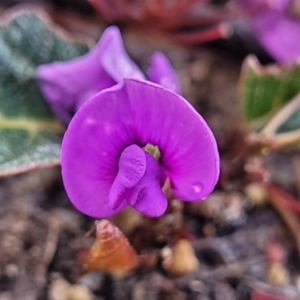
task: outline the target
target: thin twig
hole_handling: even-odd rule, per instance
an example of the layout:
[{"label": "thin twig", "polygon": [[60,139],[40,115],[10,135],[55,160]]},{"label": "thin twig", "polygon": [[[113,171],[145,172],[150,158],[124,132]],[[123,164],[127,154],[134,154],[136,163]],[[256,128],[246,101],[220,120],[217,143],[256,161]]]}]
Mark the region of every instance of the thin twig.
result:
[{"label": "thin twig", "polygon": [[269,197],[269,200],[273,206],[281,216],[285,222],[292,234],[293,235],[298,253],[299,259],[300,261],[300,234],[299,236],[300,228],[300,223],[295,213],[286,203],[286,194],[278,188],[275,186],[271,184],[265,184],[264,186],[267,193]]},{"label": "thin twig", "polygon": [[300,141],[300,129],[296,130],[294,130],[289,132],[278,134],[276,134],[274,138],[272,140],[273,143],[278,146],[282,146],[290,144],[295,144],[295,143]]}]

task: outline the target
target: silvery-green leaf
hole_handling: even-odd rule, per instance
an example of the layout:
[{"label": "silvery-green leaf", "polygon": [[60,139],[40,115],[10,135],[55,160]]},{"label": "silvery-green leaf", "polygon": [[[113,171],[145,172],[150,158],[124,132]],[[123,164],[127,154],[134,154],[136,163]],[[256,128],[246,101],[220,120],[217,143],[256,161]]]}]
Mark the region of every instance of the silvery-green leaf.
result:
[{"label": "silvery-green leaf", "polygon": [[[239,90],[243,119],[249,124],[255,128],[264,126],[270,119],[274,115],[300,91],[300,63],[294,62],[296,63],[286,66],[282,66],[274,64],[266,66],[262,66],[255,57],[249,55],[245,60],[242,70],[240,81]],[[295,128],[295,124],[287,126]],[[296,126],[300,125],[299,121]]]},{"label": "silvery-green leaf", "polygon": [[0,176],[13,174],[35,168],[49,166],[59,163],[61,141],[65,128],[54,116],[42,96],[35,77],[35,70],[38,65],[60,60],[68,60],[81,55],[88,51],[86,43],[76,42],[71,39],[61,30],[55,29],[48,20],[47,16],[40,12],[31,11],[13,10],[1,16],[0,33]]}]

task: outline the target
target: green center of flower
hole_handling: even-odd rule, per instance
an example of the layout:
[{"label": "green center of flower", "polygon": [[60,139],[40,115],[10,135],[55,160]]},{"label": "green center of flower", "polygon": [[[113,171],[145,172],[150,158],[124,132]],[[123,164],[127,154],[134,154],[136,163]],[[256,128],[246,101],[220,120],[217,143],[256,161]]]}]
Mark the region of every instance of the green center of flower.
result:
[{"label": "green center of flower", "polygon": [[160,159],[161,155],[161,153],[158,147],[149,143],[147,144],[143,147],[143,151],[144,150],[150,154],[158,161]]}]

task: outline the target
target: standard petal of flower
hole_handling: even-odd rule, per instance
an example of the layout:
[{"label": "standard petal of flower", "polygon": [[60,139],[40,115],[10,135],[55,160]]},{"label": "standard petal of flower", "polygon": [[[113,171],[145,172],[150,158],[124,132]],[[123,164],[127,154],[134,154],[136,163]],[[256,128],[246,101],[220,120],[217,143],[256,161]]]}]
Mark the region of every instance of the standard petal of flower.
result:
[{"label": "standard petal of flower", "polygon": [[167,200],[165,194],[162,192],[161,179],[162,176],[160,167],[156,159],[152,156],[149,153],[145,152],[147,162],[147,166],[146,171],[143,177],[133,189],[132,189],[130,197],[129,204],[133,207],[138,211],[150,217],[158,217],[165,213],[167,206]]},{"label": "standard petal of flower", "polygon": [[180,96],[167,90],[160,86],[147,82],[143,82],[135,80],[125,80],[125,85],[127,89],[130,105],[133,109],[133,120],[135,127],[135,131],[140,140],[139,144],[145,146],[148,142],[158,147],[162,155],[160,162],[166,177],[170,178],[174,194],[181,199],[187,201],[191,201],[204,198],[212,191],[218,179],[219,173],[219,156],[215,139],[210,129],[204,120],[186,100]]},{"label": "standard petal of flower", "polygon": [[131,145],[123,150],[120,157],[119,162],[119,170],[110,190],[109,197],[110,205],[114,210],[120,205],[125,198],[125,193],[130,189],[137,185],[137,184],[141,179],[144,175],[146,170],[146,158],[145,153],[139,146],[135,145]]},{"label": "standard petal of flower", "polygon": [[149,80],[155,83],[157,83],[172,91],[176,93],[181,94],[181,89],[179,81],[175,72],[170,62],[166,56],[163,53],[159,52],[155,52],[152,57],[151,64],[151,65],[147,73]]},{"label": "standard petal of flower", "polygon": [[62,173],[65,187],[71,201],[77,209],[86,214],[95,217],[106,217],[116,213],[126,206],[125,202],[120,205],[116,210],[111,209],[109,202],[109,192],[114,181],[118,173],[118,162],[122,151],[128,146],[136,143],[136,140],[133,128],[132,113],[132,109],[127,99],[126,91],[122,90],[122,83],[104,91],[91,100],[79,110],[70,123],[64,137],[61,157]]}]

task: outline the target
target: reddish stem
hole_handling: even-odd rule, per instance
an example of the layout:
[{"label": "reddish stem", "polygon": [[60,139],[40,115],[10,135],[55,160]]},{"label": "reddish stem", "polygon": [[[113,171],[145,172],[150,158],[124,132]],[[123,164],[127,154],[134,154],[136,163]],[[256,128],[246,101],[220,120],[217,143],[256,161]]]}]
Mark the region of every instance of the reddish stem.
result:
[{"label": "reddish stem", "polygon": [[283,203],[300,215],[300,202],[294,198],[290,195],[286,193],[277,187],[273,185],[269,184],[266,188],[271,195],[273,195],[277,194],[280,198]]},{"label": "reddish stem", "polygon": [[176,5],[174,5],[169,9],[165,9],[164,12],[165,16],[172,16],[174,17],[183,13],[183,12],[187,12],[191,10],[196,4],[201,5],[199,4],[203,5],[208,2],[210,1],[208,0],[182,0],[176,2]]},{"label": "reddish stem", "polygon": [[293,236],[295,241],[298,253],[299,258],[300,260],[300,238],[299,234],[300,230],[300,223],[295,212],[295,211],[290,208],[289,203],[291,203],[291,197],[272,184],[265,184],[264,186],[269,198],[269,200],[273,206],[281,216],[285,222]]},{"label": "reddish stem", "polygon": [[173,34],[173,37],[179,42],[185,44],[193,44],[209,42],[220,38],[224,38],[229,35],[229,30],[228,26],[224,24],[220,24],[210,28],[202,30],[198,32],[190,32],[177,34]]}]

